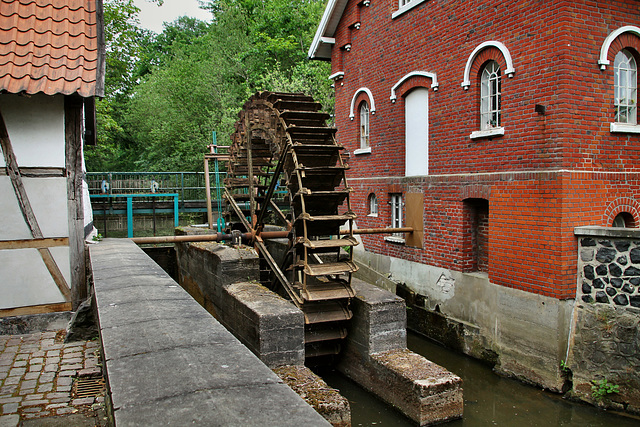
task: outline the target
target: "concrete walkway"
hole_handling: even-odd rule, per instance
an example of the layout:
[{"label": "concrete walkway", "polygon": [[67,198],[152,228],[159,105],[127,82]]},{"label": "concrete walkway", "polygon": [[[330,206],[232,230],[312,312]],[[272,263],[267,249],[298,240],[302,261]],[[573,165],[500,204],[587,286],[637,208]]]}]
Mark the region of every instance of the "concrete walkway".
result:
[{"label": "concrete walkway", "polygon": [[249,426],[326,426],[330,425],[217,321],[137,246],[128,239],[106,239],[90,248],[95,294],[107,375],[116,426],[165,425]]},{"label": "concrete walkway", "polygon": [[[33,425],[29,420],[38,419],[38,425],[44,425],[43,417],[63,416],[65,419],[75,413],[90,419],[94,414],[92,405],[103,400],[102,396],[96,397],[74,398],[73,383],[75,378],[100,376],[98,352],[99,343],[95,341],[81,341],[62,344],[62,332],[44,332],[24,335],[0,335],[0,427],[14,427],[20,425]],[[73,425],[97,425],[96,420],[89,419],[86,424],[73,423]]]}]

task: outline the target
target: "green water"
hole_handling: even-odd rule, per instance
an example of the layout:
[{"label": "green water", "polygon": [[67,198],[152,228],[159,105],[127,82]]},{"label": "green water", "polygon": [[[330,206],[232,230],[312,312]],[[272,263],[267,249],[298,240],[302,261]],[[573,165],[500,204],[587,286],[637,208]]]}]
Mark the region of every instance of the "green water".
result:
[{"label": "green water", "polygon": [[[416,334],[408,333],[408,347],[415,352],[459,375],[464,380],[464,416],[462,420],[453,421],[444,425],[449,427],[510,426],[587,426],[591,427],[608,426],[621,427],[640,426],[640,419],[626,417],[600,410],[590,406],[566,401],[559,395],[528,386],[517,381],[501,377],[493,373],[489,367],[473,359],[446,349]],[[411,426],[415,424],[349,380],[336,373],[322,373],[323,378],[332,386],[340,390],[343,395],[350,400],[352,412],[352,426]]]}]

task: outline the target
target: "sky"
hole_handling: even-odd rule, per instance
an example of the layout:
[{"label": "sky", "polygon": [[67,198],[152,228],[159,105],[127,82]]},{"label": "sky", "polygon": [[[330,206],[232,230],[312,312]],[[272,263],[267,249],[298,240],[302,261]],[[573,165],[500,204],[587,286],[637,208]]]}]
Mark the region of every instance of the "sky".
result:
[{"label": "sky", "polygon": [[164,0],[163,6],[159,6],[155,3],[148,2],[147,0],[134,0],[135,5],[141,9],[140,16],[140,23],[142,27],[158,33],[162,32],[163,28],[163,22],[172,22],[178,17],[186,15],[197,18],[208,22],[211,18],[211,14],[207,11],[199,9],[199,5],[198,0]]}]

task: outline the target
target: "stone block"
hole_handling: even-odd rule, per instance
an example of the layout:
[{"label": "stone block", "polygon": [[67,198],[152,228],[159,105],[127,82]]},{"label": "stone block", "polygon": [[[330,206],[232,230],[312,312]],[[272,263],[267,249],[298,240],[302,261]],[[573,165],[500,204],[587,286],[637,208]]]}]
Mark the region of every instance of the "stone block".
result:
[{"label": "stone block", "polygon": [[354,315],[350,323],[347,344],[358,347],[357,351],[364,355],[394,349],[406,347],[406,308],[404,300],[382,289],[358,279],[353,278],[351,282],[357,296],[352,301],[351,307]]},{"label": "stone block", "polygon": [[339,369],[366,389],[374,393],[383,400],[398,409],[408,417],[420,425],[430,425],[461,418],[463,413],[463,398],[462,381],[459,377],[425,358],[406,349],[397,349],[371,355],[369,363],[363,363],[359,355],[352,352],[346,352],[340,364]]},{"label": "stone block", "polygon": [[354,278],[353,286],[356,291],[356,297],[352,302],[353,317],[346,340],[346,347],[337,369],[421,425],[433,424],[461,417],[463,405],[461,379],[443,368],[406,349],[406,310],[404,300],[386,291]]},{"label": "stone block", "polygon": [[224,287],[220,306],[231,307],[231,310],[222,310],[219,317],[224,324],[267,365],[272,367],[285,364],[289,365],[304,364],[304,318],[302,312],[291,303],[257,283],[241,282]]}]

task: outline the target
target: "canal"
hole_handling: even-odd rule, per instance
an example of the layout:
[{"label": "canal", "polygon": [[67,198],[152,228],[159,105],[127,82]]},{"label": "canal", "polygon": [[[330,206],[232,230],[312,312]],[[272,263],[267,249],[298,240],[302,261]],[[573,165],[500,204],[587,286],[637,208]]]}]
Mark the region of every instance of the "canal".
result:
[{"label": "canal", "polygon": [[[415,352],[459,375],[464,380],[464,419],[444,424],[449,427],[510,426],[587,426],[591,427],[608,426],[623,427],[640,426],[640,419],[627,417],[600,410],[591,406],[567,401],[557,394],[546,392],[511,379],[501,377],[492,372],[490,367],[474,359],[447,349],[414,333],[408,333],[408,348]],[[346,378],[335,373],[322,373],[323,378],[331,386],[338,389],[350,401],[352,413],[352,426],[415,426],[412,422]]]}]

